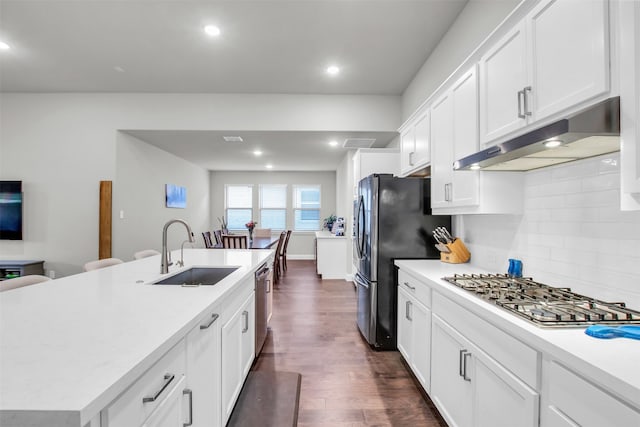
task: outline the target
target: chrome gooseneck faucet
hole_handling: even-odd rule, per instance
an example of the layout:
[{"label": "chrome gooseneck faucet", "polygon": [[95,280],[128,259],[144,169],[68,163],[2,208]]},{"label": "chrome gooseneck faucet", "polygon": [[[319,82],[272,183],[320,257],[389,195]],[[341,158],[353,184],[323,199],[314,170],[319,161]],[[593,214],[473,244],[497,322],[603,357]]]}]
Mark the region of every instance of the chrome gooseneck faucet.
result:
[{"label": "chrome gooseneck faucet", "polygon": [[[168,268],[172,264],[167,246],[167,231],[170,225],[174,223],[180,223],[184,225],[187,230],[188,234],[188,242],[194,243],[195,241],[193,233],[190,227],[187,222],[181,219],[172,219],[165,224],[163,229],[162,242],[161,265],[161,274],[165,274],[168,273]],[[182,265],[184,264],[182,259],[181,261]]]}]

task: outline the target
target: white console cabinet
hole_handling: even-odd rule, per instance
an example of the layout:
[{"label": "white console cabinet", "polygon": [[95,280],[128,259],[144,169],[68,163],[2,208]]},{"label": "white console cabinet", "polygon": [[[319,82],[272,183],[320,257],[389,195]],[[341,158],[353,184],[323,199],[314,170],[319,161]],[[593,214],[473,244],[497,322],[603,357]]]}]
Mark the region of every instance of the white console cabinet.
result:
[{"label": "white console cabinet", "polygon": [[315,232],[316,238],[316,266],[317,274],[322,276],[323,279],[345,279],[347,262],[346,259],[346,236],[336,236],[327,231]]}]

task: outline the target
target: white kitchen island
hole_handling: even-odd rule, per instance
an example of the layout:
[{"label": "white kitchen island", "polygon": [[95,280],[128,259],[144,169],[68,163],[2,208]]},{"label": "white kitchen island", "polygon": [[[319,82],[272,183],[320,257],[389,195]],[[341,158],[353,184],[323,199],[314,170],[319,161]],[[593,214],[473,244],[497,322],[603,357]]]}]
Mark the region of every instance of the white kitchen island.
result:
[{"label": "white kitchen island", "polygon": [[345,279],[346,275],[346,236],[338,236],[328,231],[319,231],[315,232],[316,246],[316,268],[317,274],[321,275],[323,279]]},{"label": "white kitchen island", "polygon": [[[597,339],[584,334],[585,327],[542,328],[441,279],[455,274],[488,272],[467,264],[448,264],[433,260],[395,260],[399,268],[398,281],[399,303],[398,307],[399,345],[412,370],[449,424],[463,427],[469,425],[489,426],[504,425],[505,414],[509,414],[508,426],[615,426],[640,425],[640,341],[629,339]],[[417,321],[421,312],[427,313],[422,324]],[[425,367],[421,363],[426,356],[430,358]]]},{"label": "white kitchen island", "polygon": [[[186,372],[190,370],[190,360],[197,359],[202,344],[194,334],[207,329],[220,316],[216,331],[210,338],[220,349],[220,340],[228,339],[243,356],[242,361],[229,361],[229,354],[215,355],[210,364],[232,363],[234,367],[218,367],[217,374],[221,376],[212,389],[226,397],[220,410],[222,414],[213,424],[225,424],[229,404],[232,408],[253,356],[253,318],[249,320],[253,299],[254,272],[263,264],[273,259],[272,250],[216,250],[194,249],[184,251],[185,268],[171,267],[168,275],[160,275],[160,257],[156,256],[9,291],[0,293],[0,423],[3,427],[24,426],[70,427],[109,426],[109,415],[115,420],[114,408],[127,416],[129,409],[120,401],[136,390],[132,385],[155,369],[165,369],[158,361],[183,371],[172,384],[192,384]],[[148,284],[193,266],[215,267],[238,266],[237,270],[213,286],[188,287]],[[182,397],[182,389],[175,399],[177,411],[182,415],[182,406],[188,407],[187,397]],[[234,336],[236,330],[246,334],[247,339]],[[179,259],[179,251],[174,251],[173,260]],[[145,425],[156,425],[147,420],[143,414]],[[162,378],[149,381],[162,384]],[[142,399],[136,399],[136,404],[142,405]]]}]

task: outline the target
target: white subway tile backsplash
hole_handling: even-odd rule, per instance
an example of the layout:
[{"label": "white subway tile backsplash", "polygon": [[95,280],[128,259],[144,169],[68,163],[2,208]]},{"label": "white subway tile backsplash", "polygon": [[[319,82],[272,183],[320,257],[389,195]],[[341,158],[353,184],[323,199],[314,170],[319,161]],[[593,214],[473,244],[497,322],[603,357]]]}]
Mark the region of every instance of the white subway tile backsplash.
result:
[{"label": "white subway tile backsplash", "polygon": [[469,247],[472,253],[472,263],[496,272],[506,271],[508,258],[515,257],[523,261],[525,275],[553,286],[568,286],[577,292],[605,300],[625,301],[631,306],[640,309],[640,211],[620,211],[620,177],[619,154],[615,153],[594,158],[529,172],[525,176],[524,199],[525,214],[521,215],[465,215],[455,218],[461,229],[463,240],[468,235],[473,236],[474,244]]}]

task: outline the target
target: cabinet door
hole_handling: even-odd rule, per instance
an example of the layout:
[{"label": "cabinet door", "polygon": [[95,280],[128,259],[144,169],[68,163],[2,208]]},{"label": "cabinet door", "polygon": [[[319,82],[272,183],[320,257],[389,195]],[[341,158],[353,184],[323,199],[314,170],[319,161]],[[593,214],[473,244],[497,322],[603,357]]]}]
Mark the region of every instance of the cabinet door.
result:
[{"label": "cabinet door", "polygon": [[186,421],[183,412],[183,394],[185,383],[185,379],[183,375],[180,380],[161,403],[157,407],[154,411],[144,423],[141,427],[183,427]]},{"label": "cabinet door", "polygon": [[473,364],[472,375],[470,379],[474,389],[473,417],[475,426],[480,427],[538,427],[539,395],[494,360],[479,350],[473,348],[471,356]]},{"label": "cabinet door", "polygon": [[430,392],[431,368],[431,310],[416,300],[414,300],[410,308],[410,317],[413,324],[412,331],[412,351],[410,364],[415,375],[425,390]]},{"label": "cabinet door", "polygon": [[412,303],[411,298],[407,292],[402,288],[398,288],[397,327],[397,346],[399,351],[403,356],[407,363],[411,364],[412,342],[412,323],[410,315],[410,306]]},{"label": "cabinet door", "polygon": [[400,136],[401,158],[401,172],[406,173],[412,170],[414,166],[415,144],[415,131],[414,126],[409,126]]},{"label": "cabinet door", "polygon": [[518,129],[526,124],[524,113],[523,96],[518,94],[527,86],[526,38],[524,21],[512,30],[483,56],[480,61],[480,143],[487,143],[501,136]]},{"label": "cabinet door", "polygon": [[415,124],[414,136],[415,140],[414,149],[415,153],[413,157],[413,166],[419,167],[427,165],[430,160],[430,130],[429,109],[423,115],[419,117]]},{"label": "cabinet door", "polygon": [[252,292],[250,296],[222,327],[221,332],[222,363],[221,382],[222,426],[226,423],[232,411],[243,384],[246,374],[251,366],[254,354],[254,326],[249,322],[254,321],[254,295]]},{"label": "cabinet door", "polygon": [[272,268],[269,271],[267,287],[267,324],[269,324],[272,317],[273,311],[273,276],[274,272]]},{"label": "cabinet door", "polygon": [[538,120],[606,92],[609,88],[609,79],[608,0],[545,0],[531,12],[527,20],[529,43],[532,61],[531,86],[531,101],[534,120]]},{"label": "cabinet door", "polygon": [[[431,398],[448,424],[453,427],[464,427],[472,425],[472,385],[470,381],[466,381],[462,376],[464,359],[469,346],[468,342],[445,322],[434,314],[432,318],[432,364],[433,368],[431,374]],[[468,362],[467,367],[471,366]]]},{"label": "cabinet door", "polygon": [[188,387],[192,392],[190,397],[194,416],[192,426],[197,427],[214,427],[220,425],[220,394],[219,390],[220,380],[220,327],[217,313],[212,313],[203,319],[187,336],[187,378]]},{"label": "cabinet door", "polygon": [[453,160],[452,155],[453,133],[452,108],[450,96],[448,92],[447,94],[434,103],[431,110],[431,139],[432,153],[431,176],[431,204],[432,208],[445,207],[449,205],[451,199],[452,173],[452,168]]},{"label": "cabinet door", "polygon": [[[451,92],[453,121],[453,161],[475,153],[479,150],[478,133],[478,94],[477,73],[475,66],[453,85]],[[452,206],[473,206],[479,204],[479,171],[455,171],[451,173],[453,177],[452,194]]]}]

